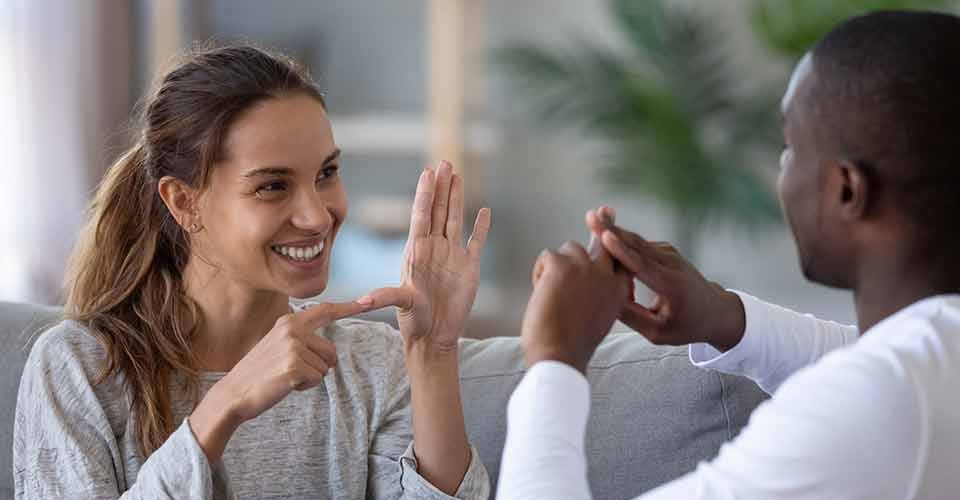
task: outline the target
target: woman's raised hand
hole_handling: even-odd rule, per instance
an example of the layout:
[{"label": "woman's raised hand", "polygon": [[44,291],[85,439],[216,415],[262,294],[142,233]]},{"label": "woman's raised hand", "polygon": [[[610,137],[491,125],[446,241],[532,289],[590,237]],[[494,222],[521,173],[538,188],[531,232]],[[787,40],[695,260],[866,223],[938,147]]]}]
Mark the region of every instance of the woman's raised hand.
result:
[{"label": "woman's raised hand", "polygon": [[456,352],[457,342],[464,330],[466,319],[472,307],[478,287],[480,259],[491,223],[491,214],[489,208],[479,210],[468,244],[464,245],[462,239],[464,212],[464,191],[462,177],[454,173],[451,164],[444,161],[437,171],[427,168],[420,176],[413,205],[409,235],[406,247],[400,286],[378,289],[357,301],[371,308],[379,308],[388,305],[398,306],[398,323],[408,345],[415,344],[427,347],[429,351]]}]

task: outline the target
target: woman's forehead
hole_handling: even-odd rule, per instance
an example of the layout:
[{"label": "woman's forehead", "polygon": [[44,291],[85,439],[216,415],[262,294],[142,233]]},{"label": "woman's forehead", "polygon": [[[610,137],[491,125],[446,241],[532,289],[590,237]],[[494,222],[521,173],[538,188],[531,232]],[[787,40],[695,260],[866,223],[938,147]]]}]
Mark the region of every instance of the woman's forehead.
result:
[{"label": "woman's forehead", "polygon": [[272,98],[257,104],[238,118],[229,129],[224,144],[225,160],[237,160],[241,163],[290,162],[312,158],[322,158],[336,149],[329,120],[321,103],[309,96],[296,96]]}]

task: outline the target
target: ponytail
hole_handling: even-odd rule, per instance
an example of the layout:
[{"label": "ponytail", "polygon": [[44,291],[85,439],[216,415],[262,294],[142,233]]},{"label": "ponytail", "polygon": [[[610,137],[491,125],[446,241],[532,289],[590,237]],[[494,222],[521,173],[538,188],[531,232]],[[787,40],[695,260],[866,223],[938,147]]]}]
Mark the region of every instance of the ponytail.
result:
[{"label": "ponytail", "polygon": [[158,196],[156,180],[152,179],[147,166],[148,156],[146,147],[139,142],[119,158],[108,170],[90,206],[90,219],[80,236],[68,266],[66,317],[86,327],[106,348],[106,362],[95,383],[99,384],[108,377],[122,373],[129,394],[141,451],[146,458],[161,445],[173,431],[170,398],[170,377],[174,371],[187,375],[187,390],[196,394],[196,362],[188,343],[196,326],[196,306],[183,292],[182,272],[185,262],[175,256],[185,255],[186,239]]}]

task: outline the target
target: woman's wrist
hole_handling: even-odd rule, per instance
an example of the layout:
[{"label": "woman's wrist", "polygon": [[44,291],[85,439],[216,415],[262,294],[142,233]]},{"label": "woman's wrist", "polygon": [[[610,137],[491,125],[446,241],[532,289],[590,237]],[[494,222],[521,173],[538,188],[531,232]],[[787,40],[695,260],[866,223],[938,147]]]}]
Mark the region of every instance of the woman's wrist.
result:
[{"label": "woman's wrist", "polygon": [[221,457],[230,438],[242,422],[235,409],[231,399],[222,389],[217,387],[218,383],[213,386],[200,402],[188,418],[189,425],[198,443],[203,450],[209,462],[214,463],[220,461]]},{"label": "woman's wrist", "polygon": [[463,417],[459,378],[459,361],[456,347],[442,346],[422,341],[406,344],[406,365],[411,388],[412,423],[419,474],[436,487],[451,496],[461,483],[470,463],[471,453]]},{"label": "woman's wrist", "polygon": [[430,371],[452,366],[457,368],[459,355],[458,344],[456,340],[451,343],[437,342],[428,336],[418,337],[408,336],[404,345],[405,351],[405,358],[408,369],[415,369],[419,367],[430,367]]}]

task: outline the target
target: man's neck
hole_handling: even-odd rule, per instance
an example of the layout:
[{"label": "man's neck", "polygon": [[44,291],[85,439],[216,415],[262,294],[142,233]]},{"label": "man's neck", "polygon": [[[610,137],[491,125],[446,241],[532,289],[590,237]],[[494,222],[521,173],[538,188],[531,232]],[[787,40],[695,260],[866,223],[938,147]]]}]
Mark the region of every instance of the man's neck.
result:
[{"label": "man's neck", "polygon": [[204,371],[229,371],[273,326],[279,317],[290,312],[289,300],[287,296],[273,292],[258,291],[233,279],[199,259],[191,259],[184,271],[184,283],[187,295],[197,304],[202,320],[198,331],[192,343],[201,364],[200,369]]},{"label": "man's neck", "polygon": [[960,267],[946,259],[929,259],[911,258],[892,262],[888,261],[864,266],[854,290],[854,295],[860,332],[865,332],[887,317],[912,304],[926,298],[943,294],[960,293]]}]

